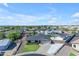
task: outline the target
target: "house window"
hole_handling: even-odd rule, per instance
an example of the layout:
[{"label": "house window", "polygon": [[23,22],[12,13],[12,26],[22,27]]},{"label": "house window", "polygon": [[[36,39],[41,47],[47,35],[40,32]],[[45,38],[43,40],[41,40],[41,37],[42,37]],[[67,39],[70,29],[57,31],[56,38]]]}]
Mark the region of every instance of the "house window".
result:
[{"label": "house window", "polygon": [[35,40],[36,43],[39,41]]},{"label": "house window", "polygon": [[40,39],[39,42],[40,43],[41,43]]},{"label": "house window", "polygon": [[76,48],[76,45],[74,45],[72,46]]},{"label": "house window", "polygon": [[32,41],[28,40],[28,44],[29,43]]}]

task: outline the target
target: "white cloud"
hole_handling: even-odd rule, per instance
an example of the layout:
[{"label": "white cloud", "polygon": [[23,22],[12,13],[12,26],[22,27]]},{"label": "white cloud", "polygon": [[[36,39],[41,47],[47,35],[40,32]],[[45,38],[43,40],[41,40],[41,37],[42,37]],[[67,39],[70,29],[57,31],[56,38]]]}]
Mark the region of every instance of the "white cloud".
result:
[{"label": "white cloud", "polygon": [[79,21],[79,19],[74,19],[74,23],[75,22]]},{"label": "white cloud", "polygon": [[0,20],[5,19],[5,17],[4,16],[0,16]]},{"label": "white cloud", "polygon": [[[20,20],[21,21],[23,21],[32,22],[36,20],[36,17],[34,16],[28,15],[18,14],[14,14],[14,17]],[[17,18],[17,17],[18,17],[19,18]]]},{"label": "white cloud", "polygon": [[79,19],[77,18],[72,18],[68,23],[68,24],[73,25],[79,25]]},{"label": "white cloud", "polygon": [[52,24],[57,22],[58,21],[57,18],[53,17],[54,18],[49,19],[48,24]]},{"label": "white cloud", "polygon": [[8,7],[8,4],[6,3],[2,4],[7,7]]},{"label": "white cloud", "polygon": [[2,12],[3,11],[0,7],[0,12]]},{"label": "white cloud", "polygon": [[[7,25],[5,24],[12,25],[19,25],[17,24],[22,25],[31,25],[31,24],[35,25],[42,24],[40,25],[45,24],[47,25],[47,23],[51,24],[56,22],[57,20],[57,18],[52,16],[51,14],[45,15],[47,14],[40,16],[35,16],[29,15],[25,14],[27,15],[21,14],[13,13],[9,11],[2,9],[1,8],[0,17],[0,26],[1,24],[3,25]],[[2,22],[3,22],[4,23],[2,23]]]},{"label": "white cloud", "polygon": [[50,13],[55,13],[56,11],[56,9],[54,8],[50,8]]},{"label": "white cloud", "polygon": [[15,18],[11,16],[7,16],[8,19],[13,19]]},{"label": "white cloud", "polygon": [[79,12],[78,12],[74,14],[73,13],[72,17],[79,17]]},{"label": "white cloud", "polygon": [[79,12],[74,13],[71,17],[71,19],[70,24],[76,25],[74,24],[78,25],[79,23]]}]

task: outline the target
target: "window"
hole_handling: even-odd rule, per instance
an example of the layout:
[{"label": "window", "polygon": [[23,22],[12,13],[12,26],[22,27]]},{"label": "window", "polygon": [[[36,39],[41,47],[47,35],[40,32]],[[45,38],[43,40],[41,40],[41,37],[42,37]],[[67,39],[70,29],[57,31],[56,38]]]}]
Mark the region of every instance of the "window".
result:
[{"label": "window", "polygon": [[32,41],[28,40],[28,44],[29,43]]},{"label": "window", "polygon": [[36,39],[35,42],[38,42]]},{"label": "window", "polygon": [[72,46],[76,48],[76,45],[74,45]]}]

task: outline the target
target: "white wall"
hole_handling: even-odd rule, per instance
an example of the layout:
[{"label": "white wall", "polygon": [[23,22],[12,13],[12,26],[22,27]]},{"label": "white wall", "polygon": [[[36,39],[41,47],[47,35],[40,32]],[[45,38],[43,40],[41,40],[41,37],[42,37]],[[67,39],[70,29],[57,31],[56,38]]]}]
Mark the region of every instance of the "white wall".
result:
[{"label": "white wall", "polygon": [[[72,44],[72,48],[78,51],[79,51],[79,44]],[[73,46],[76,45],[76,48]]]}]

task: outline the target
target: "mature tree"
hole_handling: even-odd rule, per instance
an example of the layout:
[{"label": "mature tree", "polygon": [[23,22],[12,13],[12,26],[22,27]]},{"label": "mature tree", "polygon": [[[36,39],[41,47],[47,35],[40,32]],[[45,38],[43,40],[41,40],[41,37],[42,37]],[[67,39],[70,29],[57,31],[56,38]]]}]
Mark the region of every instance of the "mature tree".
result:
[{"label": "mature tree", "polygon": [[8,34],[7,37],[8,38],[13,41],[17,40],[20,36],[20,32],[12,32]]},{"label": "mature tree", "polygon": [[16,40],[15,39],[15,34],[13,33],[9,33],[7,36],[7,38],[11,40],[12,41]]},{"label": "mature tree", "polygon": [[14,29],[17,30],[21,28],[21,26],[15,26]]},{"label": "mature tree", "polygon": [[2,32],[0,32],[0,39],[4,38],[4,33]]}]

